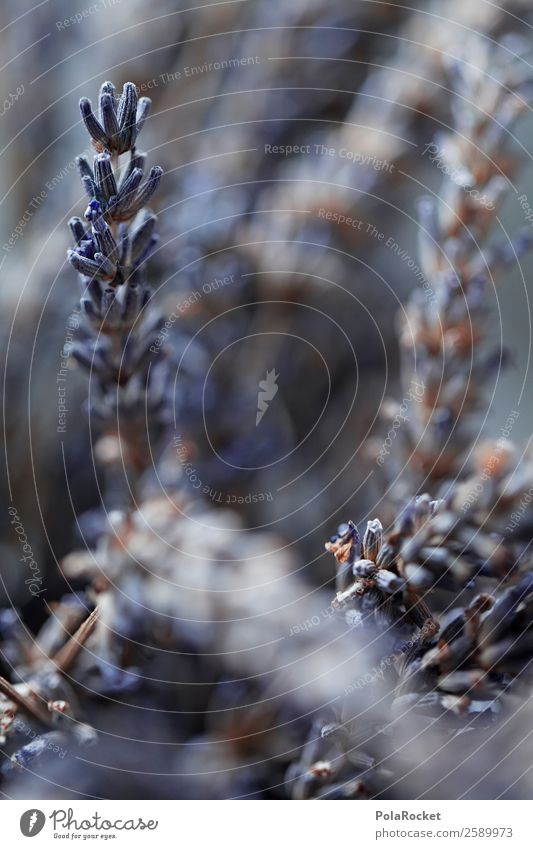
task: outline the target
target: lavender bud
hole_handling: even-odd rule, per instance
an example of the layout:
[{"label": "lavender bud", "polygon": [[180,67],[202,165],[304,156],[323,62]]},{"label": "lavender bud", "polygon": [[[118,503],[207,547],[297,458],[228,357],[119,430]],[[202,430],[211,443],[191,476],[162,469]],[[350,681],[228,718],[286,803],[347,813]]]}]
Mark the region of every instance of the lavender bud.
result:
[{"label": "lavender bud", "polygon": [[87,318],[94,322],[97,317],[97,315],[93,301],[87,297],[82,297],[80,301],[81,307]]},{"label": "lavender bud", "polygon": [[389,543],[387,543],[380,548],[380,549],[376,559],[376,564],[381,568],[386,568],[390,567],[393,563],[395,559],[396,555],[394,547]]},{"label": "lavender bud", "polygon": [[75,341],[70,348],[70,355],[81,365],[89,371],[93,370],[95,366],[95,352],[85,345]]},{"label": "lavender bud", "polygon": [[98,264],[97,276],[104,280],[114,281],[117,273],[117,269],[116,265],[103,254],[98,251],[95,255],[95,259]]},{"label": "lavender bud", "polygon": [[133,83],[129,82],[124,84],[122,95],[119,102],[117,113],[118,123],[120,128],[121,152],[124,152],[134,146],[137,132],[136,127],[136,118],[138,99],[136,87]]},{"label": "lavender bud", "polygon": [[102,298],[102,310],[105,322],[110,326],[114,326],[120,323],[121,315],[121,311],[119,303],[116,297],[115,291],[112,287],[105,289]]},{"label": "lavender bud", "polygon": [[141,305],[141,300],[140,287],[135,284],[128,284],[122,308],[122,318],[127,323],[132,323],[139,313]]},{"label": "lavender bud", "polygon": [[74,239],[77,245],[79,245],[81,241],[87,238],[87,236],[84,225],[80,218],[75,216],[70,219],[68,223],[70,229]]},{"label": "lavender bud", "polygon": [[399,517],[396,524],[396,531],[403,536],[410,536],[414,531],[415,506],[414,502],[411,502],[406,505]]},{"label": "lavender bud", "polygon": [[100,263],[94,260],[88,259],[70,248],[67,252],[68,259],[75,269],[84,276],[91,277],[99,272],[100,268]]},{"label": "lavender bud", "polygon": [[98,189],[94,179],[85,174],[81,179],[82,184],[87,194],[90,199],[97,198],[99,197]]},{"label": "lavender bud", "polygon": [[93,182],[94,178],[93,170],[88,160],[85,156],[79,155],[81,156],[76,157],[76,162],[80,174],[80,178],[83,179],[83,177],[88,176]]},{"label": "lavender bud", "polygon": [[129,177],[134,169],[140,169],[144,173],[145,162],[146,160],[146,155],[144,152],[136,151],[130,153],[130,159],[123,175],[120,188],[122,189],[126,181]]},{"label": "lavender bud", "polygon": [[116,103],[116,89],[114,85],[111,81],[106,81],[101,85],[100,92],[100,98],[104,94],[108,94],[112,96]]},{"label": "lavender bud", "polygon": [[137,134],[140,133],[144,125],[146,119],[150,111],[151,105],[151,99],[147,97],[141,97],[138,103],[136,115]]},{"label": "lavender bud", "polygon": [[375,582],[379,589],[388,594],[394,594],[403,588],[404,582],[399,576],[394,573],[384,569],[376,571],[374,578]]},{"label": "lavender bud", "polygon": [[431,514],[431,499],[427,493],[416,498],[414,508],[414,517],[415,529],[418,530],[424,523]]},{"label": "lavender bud", "polygon": [[368,521],[362,544],[363,553],[363,557],[371,561],[376,561],[377,556],[382,544],[383,526],[378,518]]},{"label": "lavender bud", "polygon": [[151,242],[157,218],[154,214],[147,212],[141,224],[134,232],[131,237],[132,243],[131,255],[133,264],[138,264],[142,259],[147,249]]},{"label": "lavender bud", "polygon": [[113,142],[113,147],[117,143],[120,130],[115,109],[115,102],[113,97],[108,93],[103,93],[100,97],[100,120],[109,139]]},{"label": "lavender bud", "polygon": [[111,157],[106,153],[97,156],[94,163],[95,177],[99,191],[102,197],[107,201],[112,197],[117,195],[118,191],[111,163]]},{"label": "lavender bud", "polygon": [[354,577],[370,577],[376,570],[376,564],[372,560],[366,559],[357,560],[353,565],[352,570]]},{"label": "lavender bud", "polygon": [[[116,200],[113,205],[111,211],[113,216],[118,218],[127,213],[130,207],[134,204],[137,190],[143,178],[143,171],[138,168],[134,168],[127,178],[121,184]],[[127,217],[131,217],[134,213],[133,212]]]},{"label": "lavender bud", "polygon": [[351,520],[348,524],[339,529],[340,534],[332,538],[325,546],[326,549],[334,554],[337,563],[336,588],[338,592],[345,590],[350,579],[352,567],[358,555],[359,543],[359,535],[356,526]]},{"label": "lavender bud", "polygon": [[519,585],[508,590],[499,598],[490,611],[483,620],[480,631],[480,640],[481,644],[490,644],[495,643],[509,630],[512,620],[512,615],[523,601],[528,588],[528,583],[522,581]]},{"label": "lavender bud", "polygon": [[97,219],[102,215],[102,208],[100,202],[94,197],[90,202],[84,215],[87,221],[93,222]]},{"label": "lavender bud", "polygon": [[120,239],[119,262],[121,266],[128,268],[132,265],[131,252],[131,238],[128,230],[125,230],[120,233]]},{"label": "lavender bud", "polygon": [[136,213],[138,211],[147,204],[159,186],[163,170],[160,166],[153,166],[145,183],[140,189],[138,194],[132,206],[128,207],[128,211],[132,211]]},{"label": "lavender bud", "polygon": [[103,217],[99,217],[94,220],[92,227],[93,233],[101,253],[111,261],[116,263],[118,259],[118,247],[111,230],[109,226],[105,221]]},{"label": "lavender bud", "polygon": [[107,140],[105,132],[103,128],[93,113],[91,103],[88,98],[81,98],[80,103],[80,111],[87,130],[93,141],[100,145],[105,146]]}]

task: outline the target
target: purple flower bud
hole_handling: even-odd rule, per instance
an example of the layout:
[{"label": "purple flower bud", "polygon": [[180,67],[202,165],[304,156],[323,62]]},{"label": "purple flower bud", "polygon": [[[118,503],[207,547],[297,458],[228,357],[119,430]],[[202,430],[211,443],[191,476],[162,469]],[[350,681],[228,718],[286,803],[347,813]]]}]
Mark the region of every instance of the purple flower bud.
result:
[{"label": "purple flower bud", "polygon": [[106,134],[103,128],[93,113],[91,103],[87,98],[81,98],[80,103],[80,111],[87,130],[93,141],[100,145],[105,145],[106,141]]},{"label": "purple flower bud", "polygon": [[112,142],[114,147],[117,143],[120,130],[116,112],[114,98],[108,93],[103,93],[100,98],[100,119],[107,136]]},{"label": "purple flower bud", "polygon": [[111,164],[111,157],[106,153],[97,156],[94,163],[95,169],[95,177],[100,195],[107,201],[113,196],[117,195],[117,187]]},{"label": "purple flower bud", "polygon": [[150,98],[146,97],[141,97],[138,103],[136,115],[137,135],[141,132],[151,107],[151,102]]}]

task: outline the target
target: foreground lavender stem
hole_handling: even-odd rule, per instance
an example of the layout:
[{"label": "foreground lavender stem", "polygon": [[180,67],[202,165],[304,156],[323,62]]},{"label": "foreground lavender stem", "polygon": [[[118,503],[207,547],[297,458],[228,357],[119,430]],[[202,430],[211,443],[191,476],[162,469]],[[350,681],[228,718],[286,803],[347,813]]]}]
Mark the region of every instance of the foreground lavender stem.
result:
[{"label": "foreground lavender stem", "polygon": [[[145,155],[136,150],[136,140],[149,112],[149,98],[138,99],[134,83],[125,83],[121,98],[117,99],[113,83],[105,82],[100,90],[98,119],[93,112],[90,101],[82,97],[80,107],[83,119],[97,152],[92,167],[85,157],[79,157],[78,164],[81,178],[89,197],[89,203],[83,220],[77,217],[68,222],[76,244],[68,253],[69,260],[80,276],[82,313],[86,321],[82,337],[72,346],[72,355],[90,374],[89,415],[103,434],[103,440],[96,444],[96,455],[108,471],[108,500],[119,507],[129,501],[128,470],[137,476],[151,459],[146,440],[167,426],[169,397],[165,389],[165,371],[167,367],[164,351],[153,364],[150,351],[157,337],[160,320],[150,304],[151,292],[145,274],[146,263],[157,243],[155,232],[157,217],[146,206],[159,185],[163,169],[155,165],[143,183]],[[120,167],[120,156],[129,153],[129,163]],[[146,421],[152,430],[147,433]]]}]

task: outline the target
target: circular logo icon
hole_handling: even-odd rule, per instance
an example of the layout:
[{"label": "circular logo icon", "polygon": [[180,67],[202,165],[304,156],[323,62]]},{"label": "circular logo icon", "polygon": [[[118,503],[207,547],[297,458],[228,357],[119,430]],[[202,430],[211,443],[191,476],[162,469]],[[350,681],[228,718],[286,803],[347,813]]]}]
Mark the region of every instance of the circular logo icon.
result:
[{"label": "circular logo icon", "polygon": [[27,837],[32,837],[40,833],[44,826],[46,819],[45,815],[41,810],[35,809],[30,809],[23,813],[20,819],[20,829],[23,835]]}]

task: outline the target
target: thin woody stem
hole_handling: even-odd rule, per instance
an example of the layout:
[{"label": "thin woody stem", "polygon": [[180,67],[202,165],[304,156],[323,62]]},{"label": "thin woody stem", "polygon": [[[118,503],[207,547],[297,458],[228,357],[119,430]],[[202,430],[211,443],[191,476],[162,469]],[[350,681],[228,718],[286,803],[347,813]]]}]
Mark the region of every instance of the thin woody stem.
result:
[{"label": "thin woody stem", "polygon": [[59,673],[65,674],[72,666],[82,648],[89,637],[93,633],[98,617],[98,608],[95,608],[92,612],[77,630],[61,648],[51,660]]}]

